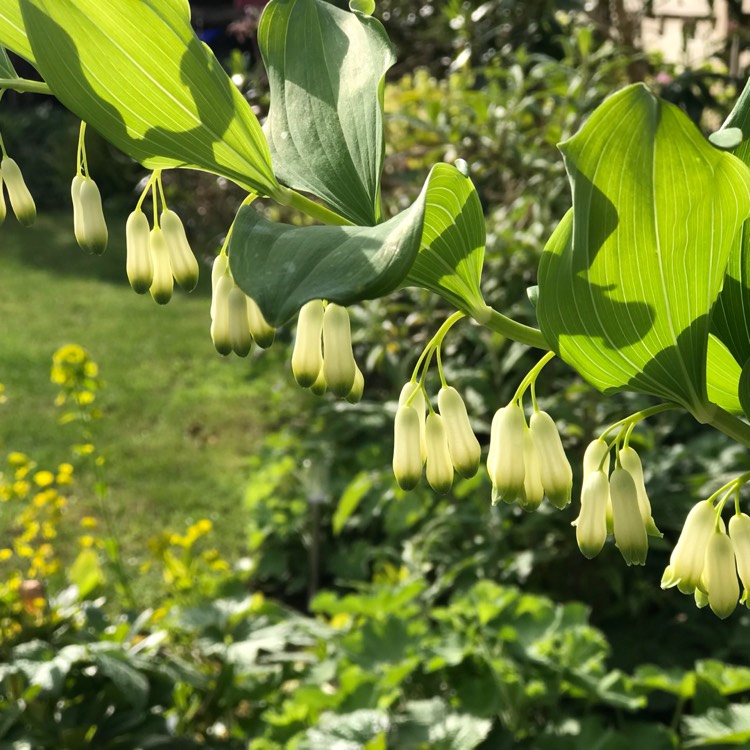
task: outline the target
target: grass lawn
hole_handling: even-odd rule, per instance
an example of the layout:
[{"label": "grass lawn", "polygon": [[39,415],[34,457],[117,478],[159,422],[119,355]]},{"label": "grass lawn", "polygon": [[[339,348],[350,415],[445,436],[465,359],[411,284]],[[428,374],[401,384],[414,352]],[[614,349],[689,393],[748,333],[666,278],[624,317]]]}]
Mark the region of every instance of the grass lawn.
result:
[{"label": "grass lawn", "polygon": [[[70,444],[80,441],[78,425],[58,425],[59,410],[53,405],[57,387],[48,380],[52,353],[65,342],[81,344],[98,364],[106,386],[98,399],[105,416],[94,425],[96,446],[107,456],[106,478],[111,489],[111,505],[126,558],[138,559],[148,537],[167,527],[183,531],[185,524],[205,516],[214,522],[217,547],[234,558],[242,552],[245,522],[241,501],[248,480],[247,460],[264,435],[301,407],[304,397],[291,378],[286,345],[278,345],[256,357],[223,359],[214,351],[209,335],[210,269],[204,268],[200,285],[190,296],[178,291],[167,307],[157,306],[148,294],[140,297],[130,290],[125,273],[124,217],[110,216],[110,246],[102,257],[87,256],[74,244],[71,215],[41,215],[32,228],[22,228],[10,217],[0,231],[0,383],[4,383],[8,400],[0,409],[0,449],[25,451],[44,467],[71,460]],[[85,513],[97,514],[90,478],[83,476],[71,506],[71,523]]]}]

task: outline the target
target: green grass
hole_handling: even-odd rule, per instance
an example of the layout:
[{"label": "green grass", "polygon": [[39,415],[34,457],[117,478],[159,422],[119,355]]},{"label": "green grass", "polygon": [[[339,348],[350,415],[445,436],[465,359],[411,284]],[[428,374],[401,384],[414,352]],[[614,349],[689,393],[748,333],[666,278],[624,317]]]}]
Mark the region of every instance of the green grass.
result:
[{"label": "green grass", "polygon": [[[125,274],[124,219],[110,217],[110,246],[103,257],[86,256],[74,243],[70,215],[41,215],[33,227],[24,230],[10,217],[0,231],[0,383],[4,383],[8,400],[0,409],[0,449],[25,451],[42,466],[54,466],[71,458],[70,445],[79,441],[78,425],[57,425],[60,410],[53,405],[57,389],[48,379],[52,354],[61,344],[80,343],[98,364],[106,386],[98,398],[104,417],[94,424],[96,447],[107,456],[106,478],[110,488],[110,504],[126,559],[140,558],[147,538],[165,528],[180,530],[189,522],[205,516],[214,522],[219,549],[231,557],[241,554],[246,524],[241,502],[248,479],[246,462],[264,436],[298,408],[302,395],[291,377],[284,344],[246,360],[218,357],[209,338],[210,269],[202,269],[201,285],[190,296],[178,291],[167,307],[157,306],[148,294],[140,297],[130,290]],[[71,520],[96,509],[90,476],[83,476],[71,505]]]}]

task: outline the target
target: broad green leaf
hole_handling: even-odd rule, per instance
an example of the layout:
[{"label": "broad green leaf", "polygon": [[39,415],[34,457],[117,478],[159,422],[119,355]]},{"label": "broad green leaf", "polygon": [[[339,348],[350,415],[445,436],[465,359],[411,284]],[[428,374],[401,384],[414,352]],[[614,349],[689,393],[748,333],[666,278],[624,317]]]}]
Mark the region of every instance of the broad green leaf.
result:
[{"label": "broad green leaf", "polygon": [[126,656],[116,652],[104,653],[93,652],[92,659],[98,667],[100,672],[111,679],[114,685],[123,698],[135,708],[143,708],[147,704],[149,689],[149,683],[147,678],[127,661]]},{"label": "broad green leaf", "polygon": [[23,57],[35,66],[35,59],[25,29],[21,8],[21,0],[4,0],[0,5],[0,44],[10,50]]},{"label": "broad green leaf", "polygon": [[379,21],[359,12],[346,12],[323,0],[272,0],[265,9],[259,26],[258,41],[268,73],[271,95],[269,115],[264,128],[270,145],[275,171],[281,181],[294,189],[308,191],[318,196],[356,225],[373,225],[380,215],[380,179],[384,150],[382,95],[384,74],[396,60],[388,38]]},{"label": "broad green leaf", "polygon": [[683,726],[687,736],[686,748],[694,747],[722,745],[731,745],[747,747],[750,742],[750,705],[742,704],[733,704],[723,708],[713,708],[701,716],[687,717],[683,718]]},{"label": "broad green leaf", "polygon": [[77,585],[79,599],[84,600],[99,586],[105,582],[105,578],[98,559],[97,553],[93,549],[87,548],[83,548],[80,552],[68,570],[68,577],[71,583]]},{"label": "broad green leaf", "polygon": [[399,286],[406,277],[419,251],[428,207],[434,212],[442,205],[449,211],[456,206],[446,194],[443,177],[445,169],[455,170],[447,165],[435,165],[419,197],[411,207],[384,223],[374,226],[319,226],[299,227],[266,221],[250,206],[241,207],[236,219],[229,244],[230,266],[237,284],[258,304],[267,320],[273,325],[282,325],[308,300],[321,298],[344,305],[385,295]]},{"label": "broad green leaf", "polygon": [[279,187],[273,175],[267,143],[252,110],[206,46],[200,42],[190,26],[187,5],[183,0],[120,0],[116,3],[103,3],[98,0],[21,0],[23,19],[39,71],[56,96],[66,107],[98,130],[118,148],[149,168],[185,166],[222,174],[247,189],[266,195]]},{"label": "broad green leaf", "polygon": [[347,521],[355,511],[367,493],[372,487],[372,479],[368,472],[362,471],[349,483],[338,502],[332,521],[332,528],[334,535],[339,535]]},{"label": "broad green leaf", "polygon": [[0,77],[5,78],[14,78],[18,77],[14,67],[8,56],[6,49],[4,47],[0,47]]},{"label": "broad green leaf", "polygon": [[420,251],[403,284],[420,286],[442,296],[458,308],[468,312],[481,310],[485,306],[480,288],[485,245],[485,221],[480,201],[473,183],[456,168],[447,164],[437,164],[433,170],[427,201]]},{"label": "broad green leaf", "polygon": [[740,366],[724,343],[713,334],[709,334],[707,353],[707,390],[709,400],[732,413],[741,414],[743,410],[738,396],[741,370]]},{"label": "broad green leaf", "polygon": [[710,419],[711,409],[707,404],[706,363],[710,314],[721,286],[733,241],[750,210],[750,171],[740,160],[709,145],[680,110],[656,97],[640,84],[617,93],[599,107],[579,133],[561,146],[573,191],[573,206],[550,238],[540,263],[538,315],[543,334],[554,350],[604,393],[627,389],[653,394],[683,404],[699,419]]},{"label": "broad green leaf", "polygon": [[721,339],[737,362],[744,363],[750,358],[750,222],[745,222],[737,238],[730,254],[722,290],[713,311],[711,330]]}]

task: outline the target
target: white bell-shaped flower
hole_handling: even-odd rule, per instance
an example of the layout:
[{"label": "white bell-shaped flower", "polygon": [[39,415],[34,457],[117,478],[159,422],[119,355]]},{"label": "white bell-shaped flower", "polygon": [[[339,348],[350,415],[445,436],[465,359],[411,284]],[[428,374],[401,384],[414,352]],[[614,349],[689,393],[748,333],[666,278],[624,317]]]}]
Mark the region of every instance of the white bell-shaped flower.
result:
[{"label": "white bell-shaped flower", "polygon": [[403,386],[399,396],[399,406],[409,404],[417,411],[420,419],[421,452],[423,463],[426,459],[425,427],[427,406],[423,389],[419,383],[415,381],[409,381]]},{"label": "white bell-shaped flower", "polygon": [[[610,457],[610,448],[605,441],[600,437],[591,442],[587,447],[583,459],[583,478],[584,484],[588,474],[601,468],[605,474],[609,475]],[[606,513],[607,534],[613,534],[614,530],[612,514],[612,509],[611,498],[608,494]]]},{"label": "white bell-shaped flower", "polygon": [[328,389],[340,397],[346,397],[351,390],[356,376],[356,365],[353,354],[351,338],[351,332],[349,315],[345,307],[330,303],[325,308],[323,320],[323,370]]},{"label": "white bell-shaped flower", "polygon": [[733,515],[728,524],[729,534],[731,540],[734,547],[738,573],[743,586],[742,603],[748,604],[748,598],[750,590],[750,516],[742,513]]},{"label": "white bell-shaped flower", "polygon": [[593,470],[588,473],[583,482],[581,494],[581,507],[579,515],[575,522],[577,542],[580,550],[584,556],[590,559],[598,555],[605,543],[607,536],[606,515],[609,498],[609,480],[606,473],[601,470]]},{"label": "white bell-shaped flower", "polygon": [[322,334],[324,311],[324,306],[322,300],[312,300],[303,305],[299,312],[294,346],[291,361],[292,369],[295,379],[300,386],[307,388],[314,384],[322,370],[323,365]]},{"label": "white bell-shaped flower", "polygon": [[5,156],[0,162],[0,174],[7,190],[11,206],[18,221],[25,226],[31,225],[36,220],[36,206],[18,165],[12,158]]},{"label": "white bell-shaped flower", "polygon": [[661,588],[668,588],[676,585],[682,593],[692,594],[700,582],[704,569],[707,544],[714,530],[716,522],[716,512],[711,502],[701,501],[692,508],[686,519],[681,533],[670,557],[670,562],[662,577]]},{"label": "white bell-shaped flower", "polygon": [[230,295],[235,286],[234,282],[229,273],[225,273],[217,281],[213,296],[213,313],[210,332],[214,346],[218,353],[224,356],[228,355],[232,352],[231,321],[229,302]]},{"label": "white bell-shaped flower", "polygon": [[540,457],[541,479],[544,491],[551,504],[560,509],[564,508],[571,502],[571,497],[573,478],[571,466],[567,459],[557,427],[550,415],[542,411],[535,411],[530,418],[529,426],[530,432]]},{"label": "white bell-shaped flower", "polygon": [[509,503],[524,497],[525,490],[524,485],[525,474],[524,465],[524,436],[527,429],[523,411],[517,402],[513,402],[507,406],[498,410],[494,416],[491,427],[490,445],[487,462],[487,470],[493,486],[493,503],[502,500]]},{"label": "white bell-shaped flower", "polygon": [[425,435],[427,452],[426,467],[425,472],[427,481],[434,490],[440,493],[445,493],[449,491],[452,485],[454,471],[449,449],[444,420],[439,414],[432,412],[426,417]]},{"label": "white bell-shaped flower", "polygon": [[638,503],[637,489],[631,474],[619,466],[612,473],[610,480],[610,495],[612,506],[615,543],[628,565],[641,565],[645,564],[648,548],[648,540]]},{"label": "white bell-shaped flower", "polygon": [[619,456],[622,467],[630,474],[635,483],[638,495],[638,502],[640,513],[648,536],[662,537],[663,535],[657,528],[652,516],[651,505],[646,491],[643,473],[642,464],[638,455],[634,449],[629,446],[625,446],[619,452]]},{"label": "white bell-shaped flower", "polygon": [[350,403],[355,404],[360,402],[363,394],[365,383],[363,374],[357,365],[355,363],[356,370],[354,383],[350,392],[346,397],[346,400]]},{"label": "white bell-shaped flower", "polygon": [[262,349],[267,349],[272,345],[275,339],[276,329],[267,322],[258,305],[252,298],[247,297],[246,301],[247,313],[247,322],[251,333],[258,346]]},{"label": "white bell-shaped flower", "polygon": [[229,261],[228,256],[224,253],[220,253],[214,260],[212,267],[211,279],[212,289],[212,294],[210,315],[212,321],[215,317],[216,291],[219,280],[225,275],[229,273]]},{"label": "white bell-shaped flower", "polygon": [[740,594],[739,583],[737,577],[735,554],[731,539],[723,532],[715,528],[709,538],[706,548],[703,582],[707,592],[709,605],[713,612],[722,619],[727,618],[736,608]]},{"label": "white bell-shaped flower", "polygon": [[244,357],[248,355],[252,347],[253,338],[250,333],[247,321],[247,313],[246,296],[240,288],[234,285],[229,293],[227,302],[228,310],[229,338],[232,350],[239,356]]},{"label": "white bell-shaped flower", "polygon": [[183,289],[188,292],[192,291],[197,284],[199,276],[199,266],[187,239],[183,224],[179,217],[174,211],[167,209],[161,212],[160,224],[168,247],[171,267],[174,278]]},{"label": "white bell-shaped flower", "polygon": [[171,300],[173,292],[173,277],[170,263],[168,247],[162,231],[159,227],[154,227],[151,231],[149,244],[153,269],[153,278],[150,288],[151,295],[158,304],[166,304]]},{"label": "white bell-shaped flower", "polygon": [[153,269],[150,245],[150,228],[148,220],[144,213],[138,209],[130,214],[126,223],[126,271],[131,286],[136,293],[142,294],[148,291],[153,281]]},{"label": "white bell-shaped flower", "polygon": [[445,425],[449,449],[454,468],[462,476],[466,478],[474,476],[478,469],[481,457],[481,447],[471,427],[465,403],[456,389],[450,386],[446,386],[441,388],[438,394],[438,406]]},{"label": "white bell-shaped flower", "polygon": [[523,437],[524,445],[523,457],[524,463],[524,494],[518,498],[521,508],[527,511],[534,511],[540,506],[544,498],[544,487],[542,482],[541,459],[538,449],[529,429],[526,429]]},{"label": "white bell-shaped flower", "polygon": [[99,255],[103,253],[107,246],[108,238],[108,232],[103,210],[100,192],[96,184],[91,178],[77,175],[73,179],[71,186],[71,195],[74,213],[74,234],[80,247],[88,253]]},{"label": "white bell-shaped flower", "polygon": [[397,482],[402,489],[407,490],[413,489],[420,481],[422,474],[423,462],[421,452],[420,420],[416,409],[411,406],[399,406],[397,410],[394,425],[394,445],[392,465],[394,474]]}]

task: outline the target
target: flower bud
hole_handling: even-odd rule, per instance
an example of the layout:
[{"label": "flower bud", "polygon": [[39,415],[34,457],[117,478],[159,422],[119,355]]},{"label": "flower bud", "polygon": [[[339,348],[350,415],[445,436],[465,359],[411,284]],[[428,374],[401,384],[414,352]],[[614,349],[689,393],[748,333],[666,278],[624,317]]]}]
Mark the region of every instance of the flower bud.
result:
[{"label": "flower bud", "polygon": [[453,465],[457,472],[466,479],[476,475],[481,457],[481,447],[471,427],[464,401],[456,389],[449,386],[441,388],[438,394],[439,411],[445,425],[449,449]]},{"label": "flower bud", "polygon": [[544,488],[542,483],[541,464],[540,455],[530,431],[526,429],[523,437],[524,443],[523,459],[524,463],[524,489],[523,496],[519,498],[519,504],[525,511],[534,511],[540,506],[544,498]]},{"label": "flower bud", "polygon": [[420,420],[417,411],[411,406],[401,406],[397,409],[394,425],[394,446],[392,466],[395,477],[400,487],[405,490],[412,490],[421,480],[423,462],[421,454]]},{"label": "flower bud", "polygon": [[716,512],[712,504],[707,501],[701,501],[692,508],[686,519],[681,533],[670,557],[670,563],[664,574],[661,583],[661,588],[669,588],[676,585],[681,592],[687,594],[693,593],[695,589],[699,584],[704,568],[707,544],[714,530],[716,521]]},{"label": "flower bud", "polygon": [[274,343],[276,329],[268,324],[256,302],[251,298],[247,296],[247,320],[250,332],[258,345],[261,349],[267,349]]},{"label": "flower bud", "polygon": [[189,292],[193,290],[197,284],[199,276],[199,267],[196,259],[191,249],[185,233],[184,227],[178,215],[173,211],[167,209],[161,212],[160,223],[167,244],[173,276],[177,282],[185,291]]},{"label": "flower bud", "polygon": [[618,467],[613,472],[610,478],[610,496],[612,504],[615,543],[628,565],[636,564],[641,565],[645,564],[648,548],[648,541],[646,531],[639,509],[636,485],[631,475],[625,470]]},{"label": "flower bud", "polygon": [[239,356],[244,357],[248,355],[252,347],[253,339],[248,328],[247,319],[246,294],[234,284],[228,295],[228,312],[229,338],[232,350]]},{"label": "flower bud", "polygon": [[433,412],[426,417],[425,436],[427,452],[426,467],[426,478],[431,487],[439,493],[445,493],[449,491],[452,485],[454,471],[449,450],[447,437],[443,418],[438,414]]},{"label": "flower bud", "polygon": [[220,253],[214,260],[212,267],[211,284],[212,282],[212,297],[210,315],[212,321],[215,317],[215,295],[217,286],[219,281],[224,275],[229,274],[229,261],[228,256],[224,253]]},{"label": "flower bud", "polygon": [[355,380],[351,391],[346,397],[347,402],[355,404],[359,402],[362,398],[364,387],[364,377],[359,367],[356,367]]},{"label": "flower bud", "polygon": [[[597,438],[589,444],[584,454],[583,463],[583,482],[589,473],[597,470],[601,467],[605,474],[608,474],[610,463],[610,449],[606,442],[601,438]],[[608,495],[606,515],[607,534],[613,534],[614,530],[612,514],[611,497]]]},{"label": "flower bud", "polygon": [[733,515],[729,522],[729,535],[734,547],[737,564],[737,569],[744,589],[741,600],[744,604],[748,602],[748,593],[750,590],[750,516],[741,513]]},{"label": "flower bud", "polygon": [[323,369],[328,389],[340,397],[345,397],[352,389],[356,373],[356,364],[353,356],[349,315],[345,307],[330,303],[325,308],[323,320],[323,344],[324,350]]},{"label": "flower bud", "polygon": [[409,403],[418,413],[420,420],[420,437],[422,461],[426,461],[425,423],[426,419],[426,404],[424,390],[418,382],[414,381],[408,381],[402,388],[399,398],[399,406]]},{"label": "flower bud", "polygon": [[79,246],[88,253],[101,255],[106,248],[108,240],[108,232],[102,206],[101,196],[97,185],[91,178],[78,175],[73,180],[71,187],[71,195],[73,200],[74,216],[74,233]]},{"label": "flower bud", "polygon": [[527,428],[523,411],[518,403],[514,402],[498,410],[493,417],[487,467],[493,487],[493,503],[500,499],[506,502],[512,502],[524,496],[524,436]]},{"label": "flower bud", "polygon": [[214,314],[212,319],[210,332],[213,343],[218,353],[225,356],[231,353],[233,347],[230,328],[230,316],[229,297],[235,285],[230,273],[226,273],[218,279],[213,295],[214,305]]},{"label": "flower bud", "polygon": [[295,379],[299,385],[306,388],[313,385],[321,372],[323,364],[322,347],[322,329],[324,313],[324,307],[321,300],[313,300],[308,302],[300,309],[293,352],[291,360],[292,369]]},{"label": "flower bud", "polygon": [[740,593],[736,570],[736,563],[734,550],[730,537],[715,528],[709,538],[706,548],[705,565],[703,577],[708,596],[709,606],[718,617],[724,619],[731,615],[737,605]]},{"label": "flower bud", "polygon": [[132,288],[137,294],[142,294],[150,289],[153,279],[153,269],[150,246],[150,229],[148,220],[143,212],[139,208],[130,214],[126,223],[126,246],[127,258],[126,265],[127,275]]},{"label": "flower bud", "polygon": [[315,381],[310,387],[311,392],[318,396],[322,396],[326,393],[327,389],[327,384],[325,378],[324,372],[322,366],[319,374]]},{"label": "flower bud", "polygon": [[5,156],[0,162],[0,173],[5,184],[13,211],[18,221],[25,226],[30,226],[36,219],[36,206],[25,182],[18,164],[12,158]]},{"label": "flower bud", "polygon": [[529,428],[540,457],[541,480],[545,493],[552,505],[560,509],[564,508],[570,503],[573,479],[571,467],[567,459],[555,422],[545,411],[535,411],[530,418]]},{"label": "flower bud", "polygon": [[153,278],[150,290],[153,299],[159,304],[166,304],[170,301],[173,291],[173,279],[168,248],[162,230],[158,227],[154,227],[150,234],[150,247],[153,270]]},{"label": "flower bud", "polygon": [[653,518],[649,499],[646,491],[644,482],[642,464],[636,451],[629,446],[621,449],[619,453],[620,461],[623,468],[630,474],[634,481],[637,489],[639,509],[647,534],[651,536],[662,537],[663,535],[657,528]]},{"label": "flower bud", "polygon": [[575,522],[577,542],[580,550],[584,556],[590,559],[598,555],[605,543],[607,535],[606,520],[606,511],[609,498],[609,481],[605,472],[600,470],[589,471],[583,482],[581,497],[581,509],[578,517]]}]

